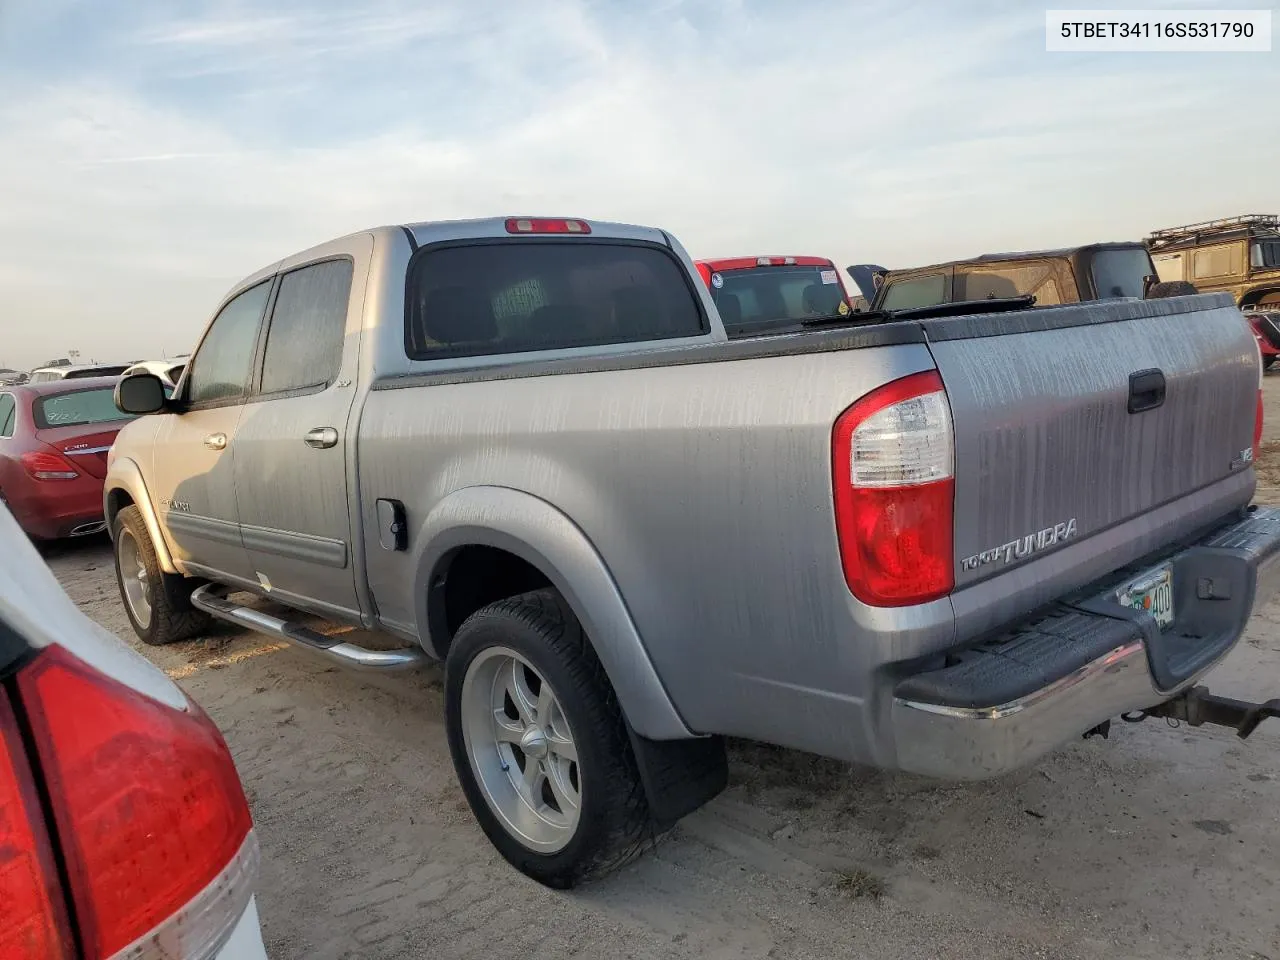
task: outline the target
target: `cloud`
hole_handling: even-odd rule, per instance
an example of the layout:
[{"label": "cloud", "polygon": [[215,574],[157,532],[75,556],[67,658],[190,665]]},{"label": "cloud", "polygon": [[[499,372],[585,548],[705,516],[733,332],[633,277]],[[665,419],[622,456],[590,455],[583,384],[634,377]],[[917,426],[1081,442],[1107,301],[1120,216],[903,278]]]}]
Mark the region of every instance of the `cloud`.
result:
[{"label": "cloud", "polygon": [[548,213],[652,223],[672,229],[697,256],[791,251],[903,265],[991,250],[1140,236],[1152,227],[1248,210],[1275,196],[1266,164],[1246,162],[1238,141],[1248,137],[1258,157],[1276,155],[1280,134],[1259,121],[1276,72],[1249,58],[1076,58],[1043,53],[1043,8],[872,6],[674,0],[663,5],[573,2],[432,7],[429,11],[385,0],[360,7],[311,5],[210,3],[203,14],[174,18],[166,5],[140,0],[127,19],[106,23],[73,65],[58,62],[55,47],[69,20],[53,18],[41,33],[53,52],[0,80],[20,94],[0,102],[0,179],[21,186],[0,209],[0,310],[24,328],[6,335],[0,363],[33,362],[74,345],[102,359],[114,350],[127,358],[188,346],[223,290],[238,278],[297,249],[376,223],[520,213]]}]

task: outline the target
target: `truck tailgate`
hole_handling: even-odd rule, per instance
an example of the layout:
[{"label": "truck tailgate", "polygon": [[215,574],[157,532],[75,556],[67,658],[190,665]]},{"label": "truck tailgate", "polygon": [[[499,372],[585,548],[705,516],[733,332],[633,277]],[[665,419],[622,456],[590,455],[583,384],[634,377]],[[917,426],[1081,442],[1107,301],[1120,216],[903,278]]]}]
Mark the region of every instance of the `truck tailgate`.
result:
[{"label": "truck tailgate", "polygon": [[[1227,295],[1148,301],[1109,301],[1014,313],[933,320],[922,322],[949,398],[955,433],[955,572],[957,589],[999,574],[1071,542],[1079,541],[1251,467],[1259,384],[1258,350],[1247,323]],[[1243,504],[1224,502],[1224,512]]]}]

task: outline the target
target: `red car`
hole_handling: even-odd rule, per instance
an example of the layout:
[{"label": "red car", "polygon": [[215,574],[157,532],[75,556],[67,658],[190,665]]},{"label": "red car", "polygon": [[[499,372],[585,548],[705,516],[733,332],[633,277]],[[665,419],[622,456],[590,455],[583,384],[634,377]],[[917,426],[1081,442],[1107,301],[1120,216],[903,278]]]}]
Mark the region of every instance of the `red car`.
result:
[{"label": "red car", "polygon": [[1280,311],[1246,311],[1244,315],[1249,321],[1261,352],[1265,369],[1270,369],[1280,354]]},{"label": "red car", "polygon": [[114,406],[115,377],[99,377],[0,387],[0,496],[29,537],[45,540],[96,533],[104,530],[103,483],[107,465],[107,453],[117,433],[132,418]]},{"label": "red car", "polygon": [[771,332],[817,318],[845,316],[853,312],[853,305],[836,266],[830,259],[807,256],[760,256],[699,260],[696,265],[713,298],[728,333],[742,335]]}]

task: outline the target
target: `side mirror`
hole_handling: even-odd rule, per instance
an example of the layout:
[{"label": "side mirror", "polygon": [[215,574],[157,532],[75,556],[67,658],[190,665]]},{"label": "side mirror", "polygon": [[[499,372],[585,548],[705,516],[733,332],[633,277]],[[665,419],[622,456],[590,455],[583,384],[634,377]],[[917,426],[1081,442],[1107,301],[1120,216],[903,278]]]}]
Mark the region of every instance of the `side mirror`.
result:
[{"label": "side mirror", "polygon": [[158,412],[164,409],[166,404],[166,394],[161,380],[155,375],[148,373],[140,373],[124,377],[119,380],[114,391],[114,402],[118,409],[125,413],[139,416]]}]

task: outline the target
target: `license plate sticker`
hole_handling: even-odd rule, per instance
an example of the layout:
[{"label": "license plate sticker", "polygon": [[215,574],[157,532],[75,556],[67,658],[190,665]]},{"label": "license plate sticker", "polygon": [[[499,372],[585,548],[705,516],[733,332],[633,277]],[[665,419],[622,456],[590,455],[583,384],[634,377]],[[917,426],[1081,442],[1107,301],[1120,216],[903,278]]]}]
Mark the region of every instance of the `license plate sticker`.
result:
[{"label": "license plate sticker", "polygon": [[1154,571],[1151,571],[1128,583],[1117,592],[1117,600],[1122,606],[1146,611],[1152,615],[1161,629],[1165,629],[1174,622],[1175,614],[1173,602],[1172,577],[1171,567],[1164,567]]}]

